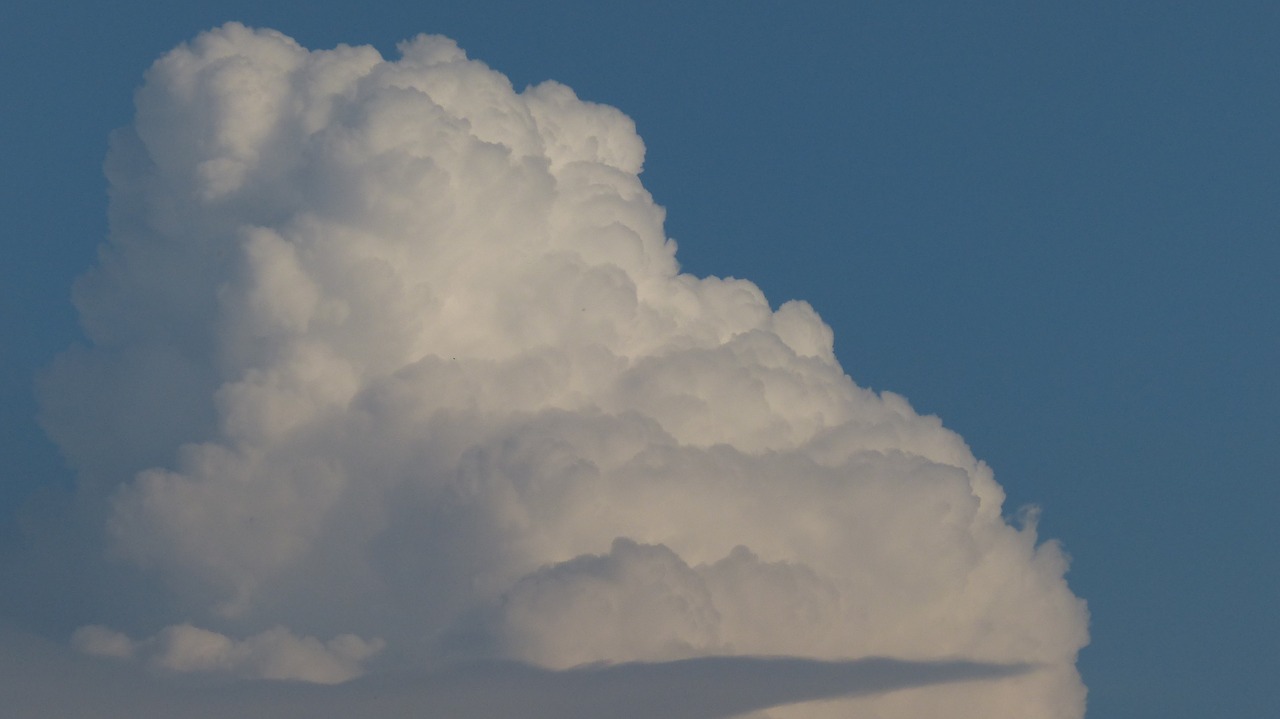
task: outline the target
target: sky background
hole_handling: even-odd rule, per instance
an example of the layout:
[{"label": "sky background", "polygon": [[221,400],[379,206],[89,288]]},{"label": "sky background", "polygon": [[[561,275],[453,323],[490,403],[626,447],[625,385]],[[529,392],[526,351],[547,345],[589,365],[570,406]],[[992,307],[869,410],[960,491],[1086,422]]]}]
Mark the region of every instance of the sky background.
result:
[{"label": "sky background", "polygon": [[215,2],[189,8],[153,2],[42,4],[18,0],[0,13],[1,138],[0,194],[5,220],[0,391],[0,516],[8,520],[32,490],[72,480],[34,421],[33,379],[43,365],[79,336],[68,290],[106,235],[105,181],[100,170],[109,131],[131,121],[133,92],[150,62],[176,44],[229,19],[279,29],[310,48],[369,43],[391,56],[396,42],[421,32],[444,34],[521,86],[552,78],[632,116],[647,147],[645,186],[668,212],[667,228],[687,272],[749,278],[777,305],[791,298],[807,299],[835,331],[837,356],[858,385],[898,392],[963,436],[1009,494],[1008,512],[1031,502],[1042,507],[1041,535],[1061,540],[1074,559],[1068,582],[1090,605],[1093,637],[1079,664],[1090,693],[1088,717],[1268,717],[1280,700],[1273,678],[1280,667],[1280,533],[1272,519],[1280,500],[1280,281],[1280,134],[1280,10],[1273,3],[809,3],[485,3],[379,2],[359,11],[337,3]]}]

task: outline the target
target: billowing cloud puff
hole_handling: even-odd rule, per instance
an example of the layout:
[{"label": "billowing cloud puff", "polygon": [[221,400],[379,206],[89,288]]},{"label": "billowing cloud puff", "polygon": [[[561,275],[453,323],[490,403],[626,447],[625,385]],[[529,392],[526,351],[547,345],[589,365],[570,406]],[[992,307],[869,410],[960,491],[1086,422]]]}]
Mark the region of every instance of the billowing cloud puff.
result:
[{"label": "billowing cloud puff", "polygon": [[[993,682],[953,684],[852,700],[873,716],[1079,718],[1085,693],[1073,664],[1087,638],[1085,610],[1063,581],[1067,563],[1057,545],[1003,519],[1003,491],[959,437],[897,396],[858,388],[834,358],[831,332],[809,305],[794,300],[775,309],[750,281],[681,275],[659,208],[639,181],[645,148],[628,117],[551,81],[516,93],[507,79],[438,36],[403,43],[394,62],[367,47],[309,51],[279,33],[229,24],[172,51],[154,64],[137,96],[137,121],[114,134],[108,164],[112,229],[97,266],[75,286],[88,343],[57,358],[42,384],[43,422],[81,474],[83,503],[104,526],[113,566],[163,580],[167,595],[162,625],[121,617],[154,638],[138,642],[98,627],[76,634],[86,652],[138,656],[171,669],[335,681],[353,677],[384,640],[388,656],[446,663],[460,659],[517,659],[559,669],[590,662],[660,661],[723,654],[968,659],[1039,667]],[[847,704],[771,709],[776,717],[846,716]]]}]

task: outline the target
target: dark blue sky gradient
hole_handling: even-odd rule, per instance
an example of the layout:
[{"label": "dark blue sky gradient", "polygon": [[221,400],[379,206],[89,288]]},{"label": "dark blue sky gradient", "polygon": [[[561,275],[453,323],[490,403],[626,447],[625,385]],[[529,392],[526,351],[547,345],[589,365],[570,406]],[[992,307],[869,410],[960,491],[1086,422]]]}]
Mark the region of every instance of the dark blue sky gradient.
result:
[{"label": "dark blue sky gradient", "polygon": [[68,290],[106,234],[104,158],[108,131],[131,120],[131,92],[156,56],[201,30],[231,20],[280,29],[308,47],[369,43],[392,55],[395,42],[420,32],[443,33],[521,86],[547,79],[562,81],[587,100],[613,104],[634,118],[649,150],[644,178],[691,273],[741,276],[758,283],[776,305],[790,298],[808,299],[833,328],[844,369],[861,385],[898,392],[963,435],[1009,493],[1009,512],[1028,502],[1043,506],[1042,534],[1062,540],[1075,560],[1069,580],[1093,611],[1092,645],[1081,657],[1093,719],[1274,716],[1280,655],[1280,533],[1274,520],[1280,498],[1280,9],[1274,2],[1157,2],[629,3],[375,2],[369,11],[329,2],[87,3],[52,4],[15,0],[0,21],[1,136],[0,195],[5,219],[0,394],[0,517],[8,517],[36,487],[70,483],[57,454],[35,425],[32,383],[39,368],[78,336]]}]

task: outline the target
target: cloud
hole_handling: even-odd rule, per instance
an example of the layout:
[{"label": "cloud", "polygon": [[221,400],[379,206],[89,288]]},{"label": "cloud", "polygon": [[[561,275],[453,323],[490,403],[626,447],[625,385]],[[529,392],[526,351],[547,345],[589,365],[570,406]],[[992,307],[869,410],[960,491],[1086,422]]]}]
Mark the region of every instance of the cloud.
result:
[{"label": "cloud", "polygon": [[313,637],[298,637],[282,627],[276,627],[240,641],[190,624],[168,626],[147,641],[135,641],[123,634],[97,625],[82,626],[72,634],[72,646],[88,655],[127,659],[143,652],[148,655],[147,663],[154,668],[170,672],[207,672],[262,679],[295,680],[325,684],[343,683],[363,674],[361,664],[379,652],[386,645],[382,639],[366,640],[351,634],[344,634],[323,643]]},{"label": "cloud", "polygon": [[[25,555],[6,571],[25,578],[6,611],[31,623],[73,628],[80,649],[181,672],[335,681],[405,666],[519,660],[558,670],[600,660],[676,684],[682,671],[740,672],[740,697],[752,697],[755,663],[712,655],[790,655],[844,667],[909,669],[1038,666],[1035,672],[847,700],[878,716],[1081,717],[1085,692],[1073,663],[1087,637],[1085,608],[1065,584],[1066,556],[1027,524],[1005,521],[1001,486],[958,436],[896,395],[858,388],[834,357],[831,331],[804,301],[773,307],[752,282],[681,274],[658,207],[639,180],[645,150],[630,118],[551,81],[516,92],[507,79],[439,36],[405,41],[393,61],[364,46],[311,52],[279,33],[231,24],[203,34],[156,61],[136,96],[136,120],[113,135],[107,163],[112,231],[96,265],[74,288],[87,342],[58,356],[40,383],[43,424],[81,476],[71,508],[39,518]],[[849,707],[839,703],[770,710],[777,717],[843,716]],[[906,664],[846,663],[864,656],[896,656]],[[346,696],[373,678],[343,684],[324,697]],[[51,565],[65,568],[57,583],[41,574]],[[74,608],[41,600],[75,595]]]},{"label": "cloud", "polygon": [[1035,671],[1035,667],[960,661],[912,662],[880,658],[834,661],[779,657],[717,656],[653,663],[636,662],[552,670],[514,662],[469,663],[432,671],[404,671],[374,675],[340,685],[242,680],[176,684],[133,671],[131,665],[84,661],[32,636],[9,630],[3,632],[6,650],[0,654],[0,684],[11,710],[23,719],[66,716],[100,719],[182,716],[194,719],[234,716],[319,719],[358,716],[476,719],[555,719],[608,716],[624,719],[713,719],[799,702],[886,693],[912,688],[1016,678]]}]

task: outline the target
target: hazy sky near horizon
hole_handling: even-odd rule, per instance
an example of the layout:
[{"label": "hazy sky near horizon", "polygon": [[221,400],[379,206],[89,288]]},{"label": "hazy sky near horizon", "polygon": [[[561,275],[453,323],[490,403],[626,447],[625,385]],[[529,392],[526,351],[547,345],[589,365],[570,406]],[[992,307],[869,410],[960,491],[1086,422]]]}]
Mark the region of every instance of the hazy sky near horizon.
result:
[{"label": "hazy sky near horizon", "polygon": [[[937,3],[905,3],[889,8],[708,5],[607,9],[584,3],[531,11],[511,4],[380,6],[356,17],[338,7],[224,3],[196,11],[142,3],[56,12],[23,1],[6,24],[4,88],[21,110],[0,118],[11,158],[3,172],[11,260],[5,264],[4,427],[6,467],[0,503],[6,517],[39,486],[69,486],[73,477],[35,423],[34,376],[81,335],[68,299],[72,281],[93,266],[108,229],[102,165],[108,132],[133,122],[132,94],[147,67],[169,48],[229,19],[278,29],[311,50],[369,43],[393,60],[396,43],[422,32],[449,35],[471,56],[509,77],[516,91],[552,79],[631,118],[644,145],[644,188],[661,208],[682,269],[696,276],[741,277],[759,286],[774,311],[793,298],[809,302],[833,332],[835,357],[857,386],[896,392],[961,436],[1007,494],[1006,518],[1028,503],[1041,506],[1040,537],[1061,540],[1073,562],[1066,581],[1089,605],[1091,643],[1078,664],[1090,692],[1088,716],[1262,716],[1277,700],[1265,678],[1277,669],[1276,580],[1277,381],[1277,154],[1276,11],[1261,3],[1082,5],[1047,11],[998,2],[960,9]],[[180,581],[243,592],[272,566],[244,565],[228,574],[203,557],[162,555],[166,524],[154,516],[123,550],[169,570],[188,560],[206,563]],[[600,545],[590,552],[617,562],[666,562],[678,573],[698,567],[691,545],[668,558],[652,536],[634,548]],[[70,636],[60,622],[92,611],[72,601],[25,622],[62,642]],[[560,656],[561,646],[525,636],[527,658]],[[124,628],[137,638],[192,619],[171,610],[173,621]],[[701,436],[695,422],[667,432],[686,445]],[[787,346],[821,346],[774,328]],[[614,427],[621,438],[649,431],[623,422]],[[268,254],[279,248],[268,239],[246,244]],[[266,312],[287,322],[298,305]],[[527,607],[551,600],[523,589]],[[251,275],[237,275],[253,304]],[[519,624],[483,624],[499,634]],[[628,165],[626,148],[609,161]],[[156,503],[137,490],[138,507]]]}]

